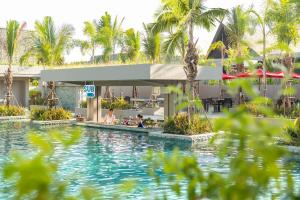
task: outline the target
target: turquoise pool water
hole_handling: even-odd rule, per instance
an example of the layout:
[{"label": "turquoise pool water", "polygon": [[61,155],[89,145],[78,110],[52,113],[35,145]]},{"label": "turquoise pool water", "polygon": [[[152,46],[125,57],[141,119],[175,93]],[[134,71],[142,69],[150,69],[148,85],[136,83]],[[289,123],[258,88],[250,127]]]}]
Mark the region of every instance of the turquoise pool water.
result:
[{"label": "turquoise pool water", "polygon": [[[204,145],[192,150],[189,145],[177,144],[175,145],[164,140],[155,140],[150,138],[144,134],[94,129],[95,128],[83,128],[84,133],[79,143],[75,145],[70,149],[66,151],[58,146],[56,149],[56,157],[61,159],[61,166],[59,170],[61,177],[72,177],[71,182],[71,192],[76,193],[81,186],[88,184],[98,188],[105,194],[106,199],[111,199],[111,193],[116,191],[116,187],[123,181],[131,179],[137,180],[138,186],[126,199],[145,199],[144,190],[149,189],[154,194],[160,195],[165,191],[172,197],[169,199],[185,199],[185,197],[176,197],[173,193],[168,190],[168,184],[166,180],[158,190],[154,180],[147,173],[147,164],[143,158],[149,148],[158,151],[171,152],[177,145],[182,152],[188,154],[195,153],[199,158],[200,165],[205,169],[215,170],[225,173],[228,169],[226,166],[220,165],[212,149]],[[8,160],[8,155],[11,150],[17,150],[29,154],[32,150],[26,140],[27,133],[32,132],[39,134],[43,134],[47,128],[37,128],[32,126],[28,123],[0,123],[0,169],[4,162]],[[0,178],[0,199],[8,199],[13,195],[3,192],[5,185]],[[294,170],[294,175],[297,179],[297,183],[300,184],[300,162]],[[59,126],[59,130],[63,131],[67,134],[71,129],[71,127],[65,126]]]}]

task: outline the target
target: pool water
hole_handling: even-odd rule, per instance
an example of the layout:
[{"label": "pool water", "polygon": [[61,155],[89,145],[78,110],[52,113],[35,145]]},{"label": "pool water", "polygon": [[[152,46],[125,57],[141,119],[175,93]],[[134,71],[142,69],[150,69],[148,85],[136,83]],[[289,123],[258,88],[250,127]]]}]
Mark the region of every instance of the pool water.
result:
[{"label": "pool water", "polygon": [[[204,169],[214,170],[225,173],[229,168],[220,164],[212,148],[209,148],[205,145],[193,149],[188,146],[190,145],[176,144],[163,140],[157,140],[149,138],[146,134],[140,133],[131,133],[119,131],[103,130],[92,128],[83,128],[83,135],[79,143],[66,150],[57,146],[55,156],[61,160],[61,164],[59,171],[62,178],[71,177],[71,193],[78,193],[79,188],[85,185],[90,185],[98,188],[101,193],[105,195],[105,199],[111,199],[114,192],[120,183],[127,180],[133,180],[137,181],[137,187],[134,191],[128,195],[127,199],[145,199],[145,190],[150,190],[150,200],[155,196],[152,194],[160,195],[164,192],[167,192],[171,199],[185,199],[186,196],[178,197],[168,189],[168,182],[164,181],[158,190],[154,179],[147,174],[147,162],[143,159],[148,149],[152,149],[156,151],[171,152],[175,147],[179,147],[184,154],[189,154],[194,153],[198,156],[200,165]],[[8,159],[9,151],[16,150],[20,151],[28,155],[32,150],[26,139],[26,135],[30,132],[34,132],[38,134],[45,134],[45,131],[51,128],[39,128],[32,126],[28,123],[0,123],[0,171],[3,165]],[[5,185],[0,176],[0,199],[8,199],[13,195],[3,192]],[[300,162],[294,170],[294,174],[299,185],[300,183]],[[66,134],[72,130],[72,127],[66,126],[59,126],[58,129]],[[160,175],[164,178],[163,174]]]}]

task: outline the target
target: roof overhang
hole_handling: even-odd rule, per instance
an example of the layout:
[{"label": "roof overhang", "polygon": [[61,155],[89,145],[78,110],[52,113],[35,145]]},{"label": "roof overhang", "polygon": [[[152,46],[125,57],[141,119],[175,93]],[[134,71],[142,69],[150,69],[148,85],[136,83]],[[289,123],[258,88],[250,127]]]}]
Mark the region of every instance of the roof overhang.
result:
[{"label": "roof overhang", "polygon": [[[59,69],[43,70],[41,73],[41,78],[43,81],[47,81],[64,82],[81,85],[85,84],[88,82],[92,82],[96,85],[100,85],[103,86],[107,85],[112,86],[130,86],[134,85],[143,86],[164,86],[181,82],[186,81],[186,75],[182,65],[166,64],[158,64],[154,65],[148,64],[137,64],[135,65],[127,65],[105,66],[93,67],[71,68]],[[213,66],[199,66],[197,75],[196,80],[222,80],[222,67],[220,62],[217,60]]]}]

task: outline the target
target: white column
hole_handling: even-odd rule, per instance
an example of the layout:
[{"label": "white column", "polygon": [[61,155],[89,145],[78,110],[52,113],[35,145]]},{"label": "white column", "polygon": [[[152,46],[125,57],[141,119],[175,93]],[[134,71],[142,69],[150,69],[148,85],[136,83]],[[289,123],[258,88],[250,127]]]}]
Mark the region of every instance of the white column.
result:
[{"label": "white column", "polygon": [[24,96],[24,101],[25,105],[23,106],[28,107],[29,107],[29,99],[30,101],[29,92],[30,86],[29,88],[30,82],[30,80],[29,79],[25,79],[24,82],[24,93],[25,91]]},{"label": "white column", "polygon": [[164,115],[165,119],[169,118],[174,116],[176,112],[176,95],[173,93],[167,93],[169,94],[164,94]]},{"label": "white column", "polygon": [[96,86],[95,97],[93,98],[88,98],[87,101],[87,121],[100,122],[101,120],[101,110],[102,112],[101,105],[101,88],[100,86]]}]

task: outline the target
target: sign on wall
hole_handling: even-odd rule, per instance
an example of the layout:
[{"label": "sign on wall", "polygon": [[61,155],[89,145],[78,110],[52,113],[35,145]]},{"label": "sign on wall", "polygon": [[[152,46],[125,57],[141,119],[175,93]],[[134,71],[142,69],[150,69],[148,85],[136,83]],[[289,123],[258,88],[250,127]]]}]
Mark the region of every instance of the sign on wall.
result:
[{"label": "sign on wall", "polygon": [[84,85],[83,90],[84,88],[85,93],[86,91],[87,98],[94,98],[95,96],[95,85]]}]

